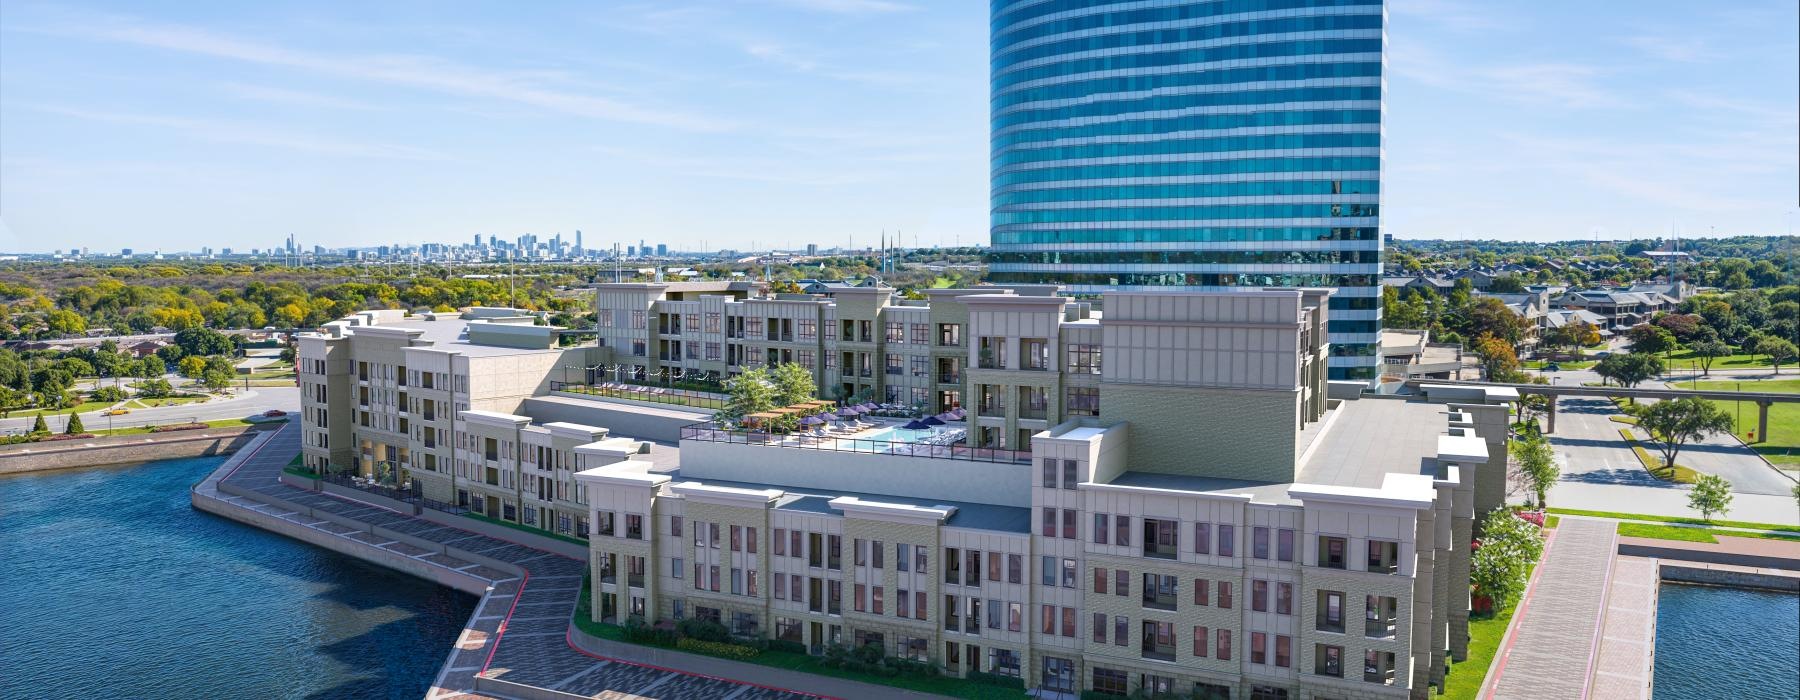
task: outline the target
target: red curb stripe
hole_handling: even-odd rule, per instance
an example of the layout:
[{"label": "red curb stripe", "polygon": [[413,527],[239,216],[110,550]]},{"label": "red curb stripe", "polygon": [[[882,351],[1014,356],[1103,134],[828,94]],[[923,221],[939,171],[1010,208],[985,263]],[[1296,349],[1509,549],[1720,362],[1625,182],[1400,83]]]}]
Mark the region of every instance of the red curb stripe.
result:
[{"label": "red curb stripe", "polygon": [[518,588],[513,595],[512,603],[507,613],[498,626],[490,647],[490,651],[481,669],[476,675],[482,675],[486,673],[503,638],[510,620],[513,615],[519,600],[525,592],[531,573],[521,567],[523,577]]},{"label": "red curb stripe", "polygon": [[702,678],[739,685],[749,686],[767,690],[789,693],[826,700],[843,700],[842,698],[747,681],[670,668],[595,654],[579,647],[572,640],[573,624],[565,633],[565,640],[571,649],[591,658],[638,667],[651,669],[685,676]]}]

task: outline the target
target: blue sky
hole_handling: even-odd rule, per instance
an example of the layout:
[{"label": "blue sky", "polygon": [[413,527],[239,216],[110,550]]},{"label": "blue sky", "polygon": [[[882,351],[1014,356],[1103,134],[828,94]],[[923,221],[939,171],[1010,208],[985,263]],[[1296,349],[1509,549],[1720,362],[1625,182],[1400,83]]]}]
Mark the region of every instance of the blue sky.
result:
[{"label": "blue sky", "polygon": [[[305,244],[362,245],[583,231],[590,247],[642,239],[682,248],[869,244],[885,229],[924,244],[985,243],[987,232],[987,3],[976,0],[745,0],[572,3],[316,2],[46,3],[10,0],[0,6],[0,249],[267,247],[292,232]],[[1546,0],[1391,0],[1385,227],[1398,237],[1617,238],[1635,235],[1786,232],[1796,222],[1797,23],[1792,0],[1554,2]]]}]

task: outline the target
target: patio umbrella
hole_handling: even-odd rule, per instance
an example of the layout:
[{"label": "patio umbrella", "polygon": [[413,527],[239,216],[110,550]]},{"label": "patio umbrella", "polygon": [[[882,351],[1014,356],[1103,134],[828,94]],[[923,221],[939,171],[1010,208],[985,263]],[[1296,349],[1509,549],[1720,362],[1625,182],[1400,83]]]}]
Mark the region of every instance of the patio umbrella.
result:
[{"label": "patio umbrella", "polygon": [[847,407],[837,410],[836,415],[843,418],[853,418],[858,415],[858,414],[854,407]]},{"label": "patio umbrella", "polygon": [[807,426],[813,426],[818,425],[824,421],[815,416],[808,416],[801,419],[800,424]]},{"label": "patio umbrella", "polygon": [[873,402],[866,402],[858,406],[866,411],[871,411],[879,408],[879,405]]},{"label": "patio umbrella", "polygon": [[908,430],[922,430],[929,429],[930,425],[917,420],[913,420],[902,426],[903,429]]},{"label": "patio umbrella", "polygon": [[928,426],[941,426],[946,424],[946,420],[941,420],[939,416],[930,416],[925,418],[920,422]]}]

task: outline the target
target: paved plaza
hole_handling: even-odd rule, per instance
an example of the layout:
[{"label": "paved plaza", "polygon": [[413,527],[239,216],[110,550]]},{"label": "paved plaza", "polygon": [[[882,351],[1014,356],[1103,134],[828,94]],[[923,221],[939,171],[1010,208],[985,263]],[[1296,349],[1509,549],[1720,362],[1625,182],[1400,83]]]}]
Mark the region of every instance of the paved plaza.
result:
[{"label": "paved plaza", "polygon": [[1587,683],[1597,655],[1602,616],[1611,577],[1612,558],[1616,545],[1615,522],[1563,517],[1536,572],[1537,578],[1517,614],[1511,637],[1502,644],[1482,697],[1497,700],[1548,700],[1585,698],[1587,694]]},{"label": "paved plaza", "polygon": [[[574,648],[567,639],[570,618],[578,598],[585,562],[418,518],[375,505],[289,486],[277,478],[299,449],[299,429],[286,428],[276,432],[195,489],[198,495],[277,517],[350,542],[407,556],[447,571],[484,580],[491,585],[445,663],[427,700],[488,698],[475,690],[475,675],[583,696],[612,698],[628,696],[677,700],[772,700],[813,695],[727,680],[724,673],[711,677],[586,654]],[[512,564],[524,572],[522,576],[432,552],[313,515],[319,511]],[[872,693],[855,697],[902,695],[890,689],[821,678],[822,685],[850,690],[871,689]],[[249,499],[217,491],[221,479],[235,487],[252,490],[267,499]],[[697,656],[697,664],[730,672],[737,664]],[[768,672],[792,679],[796,674],[768,668]]]}]

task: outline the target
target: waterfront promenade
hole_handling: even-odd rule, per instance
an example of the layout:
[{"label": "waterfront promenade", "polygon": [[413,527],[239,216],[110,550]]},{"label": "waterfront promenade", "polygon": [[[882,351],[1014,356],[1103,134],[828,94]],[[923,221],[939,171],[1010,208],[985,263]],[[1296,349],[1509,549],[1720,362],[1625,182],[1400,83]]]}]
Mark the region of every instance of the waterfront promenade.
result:
[{"label": "waterfront promenade", "polygon": [[280,481],[278,476],[300,450],[298,428],[288,427],[261,436],[194,489],[195,506],[480,595],[482,599],[440,671],[427,700],[519,697],[558,699],[634,696],[671,699],[787,700],[808,697],[896,699],[932,697],[921,693],[654,648],[588,638],[578,648],[569,623],[578,599],[585,563],[565,556],[427,520],[362,501],[298,488]]}]

